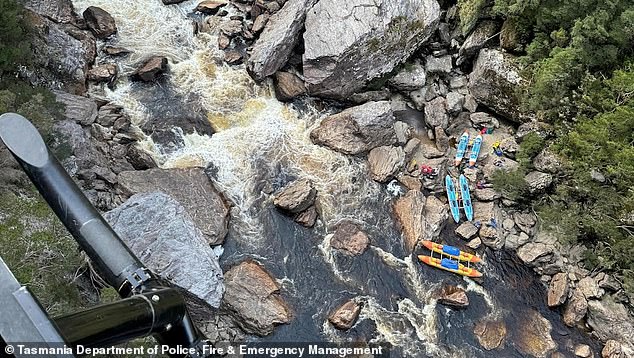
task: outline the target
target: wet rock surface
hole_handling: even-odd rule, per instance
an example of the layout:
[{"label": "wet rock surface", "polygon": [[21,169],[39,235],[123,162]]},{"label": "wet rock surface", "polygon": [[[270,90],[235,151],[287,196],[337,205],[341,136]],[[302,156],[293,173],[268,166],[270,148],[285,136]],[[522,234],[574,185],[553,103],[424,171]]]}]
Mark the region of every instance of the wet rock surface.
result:
[{"label": "wet rock surface", "polygon": [[328,318],[328,319],[337,329],[342,330],[348,330],[354,325],[358,318],[359,314],[361,310],[361,305],[354,300],[349,300],[335,310]]},{"label": "wet rock surface", "polygon": [[119,207],[105,214],[105,219],[119,235],[137,257],[155,273],[215,308],[219,307],[225,288],[223,281],[223,273],[218,262],[218,258],[183,206],[174,199],[164,193],[144,193],[135,195]]},{"label": "wet rock surface", "polygon": [[536,311],[530,311],[524,319],[522,327],[524,327],[515,343],[521,351],[532,356],[544,358],[548,357],[548,354],[556,349],[557,345],[553,340],[551,333],[552,327],[551,323]]},{"label": "wet rock surface", "polygon": [[225,282],[226,288],[223,303],[222,310],[229,312],[239,326],[247,333],[263,336],[271,334],[276,326],[290,322],[292,315],[290,308],[279,295],[280,286],[270,274],[261,266],[253,261],[245,261],[231,268],[225,275]]},{"label": "wet rock surface", "polygon": [[566,300],[568,295],[569,287],[568,275],[565,273],[559,273],[552,277],[548,291],[547,298],[547,302],[549,307],[555,307],[563,304]]},{"label": "wet rock surface", "polygon": [[354,223],[349,221],[345,221],[336,225],[336,228],[331,239],[331,247],[340,250],[345,254],[351,256],[357,256],[362,254],[366,249],[370,242],[366,233],[362,231],[360,227]]},{"label": "wet rock surface", "polygon": [[131,77],[134,80],[149,82],[156,80],[164,73],[168,70],[168,61],[166,57],[160,56],[155,56],[146,60],[140,64],[138,68]]},{"label": "wet rock surface", "polygon": [[83,13],[83,17],[85,21],[87,26],[95,36],[96,38],[100,39],[104,39],[113,35],[117,33],[117,27],[114,18],[107,12],[101,8],[93,6],[89,6]]},{"label": "wet rock surface", "polygon": [[404,238],[404,245],[406,252],[412,252],[415,247],[424,236],[425,231],[426,221],[424,214],[426,200],[421,192],[410,190],[402,197],[396,200],[393,206],[394,213],[398,222],[399,222]]},{"label": "wet rock surface", "polygon": [[379,182],[385,182],[394,176],[400,168],[404,165],[405,157],[405,153],[401,147],[393,147],[381,146],[383,147],[378,147],[371,150],[368,155],[369,170],[373,179]]},{"label": "wet rock surface", "polygon": [[354,155],[366,152],[376,147],[393,144],[397,140],[393,125],[394,121],[393,113],[389,102],[385,101],[379,102],[371,102],[358,106],[349,108],[337,114],[325,118],[318,127],[311,132],[310,137],[314,143],[326,146],[341,153]]},{"label": "wet rock surface", "polygon": [[501,346],[505,341],[507,334],[507,329],[505,323],[502,321],[483,320],[476,323],[474,329],[474,333],[478,341],[483,348],[487,350],[493,350]]},{"label": "wet rock surface", "polygon": [[127,171],[119,173],[117,180],[121,190],[126,195],[148,192],[163,192],[178,201],[185,209],[195,223],[197,228],[201,230],[210,245],[222,244],[228,231],[229,207],[224,197],[215,188],[202,169],[193,168],[189,169],[156,169],[140,171]]},{"label": "wet rock surface", "polygon": [[279,193],[275,195],[273,202],[276,207],[291,213],[299,213],[309,208],[314,203],[317,191],[309,180],[303,179],[291,183],[283,188]]},{"label": "wet rock surface", "polygon": [[465,290],[459,287],[448,285],[444,285],[438,293],[438,302],[444,305],[456,308],[466,308],[469,304],[469,300]]}]

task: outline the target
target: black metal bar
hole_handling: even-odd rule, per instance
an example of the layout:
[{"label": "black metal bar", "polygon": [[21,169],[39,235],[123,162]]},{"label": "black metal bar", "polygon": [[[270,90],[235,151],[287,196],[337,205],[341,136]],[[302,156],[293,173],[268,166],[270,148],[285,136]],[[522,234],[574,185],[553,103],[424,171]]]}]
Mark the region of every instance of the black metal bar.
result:
[{"label": "black metal bar", "polygon": [[137,290],[144,282],[152,280],[149,272],[122,241],[92,205],[49,150],[36,128],[25,118],[17,114],[9,113],[0,116],[0,137],[52,209],[95,264],[99,272],[109,284],[116,288],[122,297],[128,297],[133,290]]},{"label": "black metal bar", "polygon": [[[119,344],[135,338],[158,333],[165,333],[175,329],[175,322],[181,322],[187,314],[182,296],[176,290],[169,288],[159,290],[138,295],[113,303],[101,305],[76,313],[54,318],[56,324],[69,344],[73,346],[81,345],[85,347],[101,347]],[[178,341],[179,345],[189,341]]]}]

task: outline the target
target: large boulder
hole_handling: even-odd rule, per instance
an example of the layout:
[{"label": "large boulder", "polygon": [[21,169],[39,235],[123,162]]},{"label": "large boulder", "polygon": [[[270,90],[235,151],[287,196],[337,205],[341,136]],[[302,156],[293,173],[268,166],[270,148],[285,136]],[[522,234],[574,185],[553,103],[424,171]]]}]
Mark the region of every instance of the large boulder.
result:
[{"label": "large boulder", "polygon": [[468,221],[461,223],[455,230],[455,233],[462,238],[468,240],[475,236],[478,232],[478,228],[472,223]]},{"label": "large boulder", "polygon": [[627,309],[623,304],[615,302],[611,296],[606,295],[600,300],[588,300],[588,313],[587,322],[599,339],[605,341],[609,339],[613,339],[620,342],[624,352],[626,351],[634,358],[634,337],[631,332],[634,332],[634,324],[632,323],[631,316]]},{"label": "large boulder", "polygon": [[312,7],[316,0],[287,0],[279,11],[270,17],[264,29],[255,43],[247,62],[247,69],[253,78],[260,80],[272,75],[280,69],[288,60],[299,38],[299,34],[303,27],[307,11]]},{"label": "large boulder", "polygon": [[425,104],[425,122],[431,129],[438,126],[444,129],[448,128],[449,118],[447,111],[447,100],[443,97],[437,97],[429,102]]},{"label": "large boulder", "polygon": [[49,1],[35,0],[22,0],[21,2],[24,7],[40,15],[44,16],[57,23],[70,23],[75,17],[72,1],[70,0],[53,0]]},{"label": "large boulder", "polygon": [[529,265],[536,266],[544,262],[548,262],[552,259],[553,255],[553,248],[546,244],[538,242],[529,242],[517,249],[517,255],[524,263]]},{"label": "large boulder", "polygon": [[577,284],[577,289],[583,294],[586,299],[601,298],[605,292],[599,285],[597,281],[592,277],[587,276],[581,279]]},{"label": "large boulder", "polygon": [[98,110],[96,102],[92,99],[67,93],[63,91],[54,90],[56,101],[64,105],[64,114],[65,118],[76,122],[85,126],[91,125],[96,119],[98,115]]},{"label": "large boulder", "polygon": [[335,310],[327,319],[338,329],[343,330],[347,330],[351,328],[354,324],[358,318],[361,309],[361,305],[353,299],[346,302]]},{"label": "large boulder", "polygon": [[530,356],[538,358],[546,358],[550,352],[554,351],[557,347],[557,343],[553,339],[551,335],[552,324],[537,311],[530,311],[522,320],[520,324],[524,328],[519,331],[519,336],[515,342],[517,348]]},{"label": "large boulder", "polygon": [[183,169],[160,169],[156,168],[142,171],[127,171],[119,173],[117,180],[118,184],[123,192],[128,195],[147,192],[163,192],[177,200],[185,209],[192,219],[196,226],[205,236],[209,244],[213,245],[222,244],[228,231],[229,207],[224,197],[215,188],[202,169],[195,168]]},{"label": "large boulder", "polygon": [[345,254],[349,256],[354,256],[361,255],[366,249],[369,244],[369,237],[363,232],[359,226],[352,222],[348,221],[343,221],[337,225],[336,229],[330,242],[332,248],[340,250]]},{"label": "large boulder", "polygon": [[371,150],[368,155],[368,161],[371,178],[379,182],[385,182],[396,174],[405,163],[405,153],[402,147],[386,146],[378,147]]},{"label": "large boulder", "polygon": [[518,94],[518,90],[522,83],[522,79],[516,66],[514,65],[512,56],[497,50],[491,49],[481,49],[473,70],[469,77],[469,91],[479,103],[485,105],[498,114],[505,117],[510,120],[519,123],[526,122],[531,118],[520,110],[520,100]]},{"label": "large boulder", "polygon": [[288,323],[292,317],[291,310],[278,294],[280,286],[272,276],[258,264],[252,261],[245,261],[231,268],[225,275],[226,290],[223,301],[223,309],[229,312],[234,318],[237,324],[247,333],[262,336],[270,335],[277,325]]},{"label": "large boulder", "polygon": [[298,76],[292,73],[288,72],[279,71],[275,73],[275,89],[276,97],[281,101],[290,101],[299,96],[305,94],[306,90],[304,83]]},{"label": "large boulder", "polygon": [[273,202],[276,207],[291,213],[299,213],[307,209],[313,205],[316,197],[317,191],[310,180],[306,179],[300,179],[289,184],[283,188],[280,192],[275,195]]},{"label": "large boulder", "polygon": [[341,153],[352,155],[361,154],[379,146],[391,145],[396,142],[396,134],[394,128],[394,118],[391,106],[389,101],[381,101],[377,102],[369,102],[359,106],[349,108],[339,113],[325,118],[318,127],[311,132],[310,137],[314,143],[326,146]]},{"label": "large boulder", "polygon": [[303,58],[303,66],[304,74],[310,93],[318,96],[343,99],[363,88],[369,81],[388,73],[410,56],[427,40],[436,29],[440,18],[440,8],[437,0],[409,0],[396,2],[387,0],[355,0],[351,1],[321,0],[306,15],[304,39],[305,51]]},{"label": "large boulder", "polygon": [[477,322],[474,328],[474,333],[480,344],[485,350],[492,350],[500,347],[503,343],[507,335],[507,328],[503,320],[494,321],[485,319]]},{"label": "large boulder", "polygon": [[439,236],[444,226],[449,215],[448,206],[431,194],[430,196],[426,197],[424,213],[426,222],[425,227],[424,240],[433,240]]},{"label": "large boulder", "polygon": [[545,148],[534,158],[533,163],[534,167],[539,171],[553,174],[557,173],[562,170],[562,161],[560,157],[548,148]]},{"label": "large boulder", "polygon": [[557,273],[552,279],[549,285],[547,296],[547,303],[549,307],[555,307],[563,304],[567,298],[569,289],[569,284],[568,275],[565,273]]},{"label": "large boulder", "polygon": [[424,213],[426,199],[420,191],[409,190],[404,196],[397,199],[393,206],[394,213],[401,228],[405,241],[404,246],[407,253],[411,253],[418,243],[424,236],[426,225],[426,219]]},{"label": "large boulder", "polygon": [[528,190],[532,194],[536,194],[542,192],[548,188],[552,184],[553,180],[553,176],[550,174],[537,171],[534,171],[527,174],[524,179],[527,185]]},{"label": "large boulder", "polygon": [[136,71],[131,75],[131,79],[136,81],[140,81],[149,82],[154,81],[160,77],[164,73],[168,70],[168,61],[166,57],[160,56],[153,56],[149,58],[140,63]]},{"label": "large boulder", "polygon": [[82,94],[86,92],[86,78],[88,71],[96,56],[96,45],[94,37],[86,31],[80,30],[72,26],[66,26],[58,24],[33,12],[27,12],[27,20],[33,32],[31,37],[33,54],[31,63],[27,65],[23,74],[33,85],[42,85],[52,89],[60,89],[73,94]]},{"label": "large boulder", "polygon": [[487,42],[493,38],[499,26],[497,22],[493,21],[482,21],[476,28],[466,39],[462,45],[459,50],[459,56],[469,57],[477,53]]},{"label": "large boulder", "polygon": [[426,72],[424,66],[419,63],[420,62],[416,62],[408,66],[407,65],[402,69],[393,77],[388,81],[389,85],[399,90],[404,91],[409,91],[416,90],[421,88],[425,85],[426,81]]},{"label": "large boulder", "polygon": [[89,6],[83,13],[83,17],[85,21],[87,26],[95,36],[96,38],[100,39],[104,39],[117,33],[117,27],[114,18],[106,11],[101,8],[93,6]]},{"label": "large boulder", "polygon": [[219,308],[224,291],[223,274],[218,262],[218,258],[184,207],[171,197],[163,193],[144,193],[134,195],[122,205],[105,214],[104,217],[136,256],[151,270],[176,286],[180,287],[212,307]]}]

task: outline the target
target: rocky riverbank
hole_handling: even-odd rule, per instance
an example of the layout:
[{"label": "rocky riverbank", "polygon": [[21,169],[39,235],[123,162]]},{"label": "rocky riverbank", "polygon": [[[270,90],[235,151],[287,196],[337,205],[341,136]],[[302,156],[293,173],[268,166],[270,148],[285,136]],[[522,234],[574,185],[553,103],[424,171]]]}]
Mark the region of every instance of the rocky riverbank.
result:
[{"label": "rocky riverbank", "polygon": [[[313,144],[334,151],[367,168],[367,176],[383,189],[390,185],[394,194],[388,204],[401,235],[406,256],[420,249],[420,240],[436,240],[450,221],[443,182],[446,173],[456,178],[461,171],[453,165],[456,141],[465,131],[474,136],[487,128],[477,166],[462,170],[470,182],[475,220],[483,224],[462,223],[454,229],[463,249],[486,256],[497,250],[511,251],[537,274],[548,289],[543,301],[562,314],[564,324],[587,331],[605,345],[601,353],[577,341],[566,347],[558,346],[551,336],[552,325],[537,311],[524,318],[530,332],[514,342],[524,354],[539,357],[579,356],[634,357],[634,342],[628,333],[634,327],[629,299],[618,282],[608,274],[584,270],[581,260],[582,247],[559,243],[556,233],[543,230],[536,215],[487,185],[476,187],[479,182],[489,183],[496,171],[517,168],[516,150],[529,132],[548,138],[548,126],[518,109],[520,88],[524,80],[513,53],[511,24],[483,20],[465,37],[459,29],[456,6],[441,7],[435,0],[414,0],[397,3],[357,1],[347,3],[325,0],[215,1],[189,3],[192,27],[188,36],[207,33],[218,37],[213,50],[223,51],[223,62],[214,66],[244,67],[255,80],[267,83],[271,78],[277,99],[329,109],[330,115],[320,115],[307,133]],[[187,292],[200,326],[213,341],[236,341],[248,335],[266,336],[301,313],[302,307],[293,307],[283,299],[283,285],[261,264],[249,258],[221,271],[218,257],[238,208],[215,182],[218,168],[166,169],[146,144],[149,136],[163,154],[177,152],[184,147],[186,134],[212,138],[216,132],[207,114],[197,108],[201,100],[193,93],[173,93],[182,105],[155,113],[145,123],[134,123],[124,106],[96,95],[136,81],[146,94],[165,84],[179,60],[158,52],[140,59],[132,66],[122,65],[135,51],[118,46],[118,23],[107,11],[94,6],[77,15],[70,0],[24,1],[37,32],[35,64],[21,73],[32,82],[54,88],[58,101],[65,104],[65,117],[55,123],[52,136],[65,167],[80,183],[97,208],[109,212],[106,217],[148,266]],[[372,222],[344,220],[336,224],[324,218],[323,200],[329,195],[315,179],[298,177],[283,183],[261,180],[264,207],[274,207],[306,229],[326,238],[327,248],[353,258],[364,254],[373,243]],[[541,195],[549,189],[565,162],[545,148],[534,160],[534,169],[524,177],[530,195]],[[501,320],[490,319],[480,321],[471,329],[481,347],[492,354],[508,344],[509,331]],[[351,329],[368,306],[362,297],[345,299],[323,318],[339,329]],[[469,301],[463,289],[447,286],[437,293],[440,303],[469,310]],[[420,164],[439,170],[437,175],[423,175]],[[162,0],[165,8],[182,6],[180,1]],[[503,155],[497,156],[490,147],[498,141]]]}]

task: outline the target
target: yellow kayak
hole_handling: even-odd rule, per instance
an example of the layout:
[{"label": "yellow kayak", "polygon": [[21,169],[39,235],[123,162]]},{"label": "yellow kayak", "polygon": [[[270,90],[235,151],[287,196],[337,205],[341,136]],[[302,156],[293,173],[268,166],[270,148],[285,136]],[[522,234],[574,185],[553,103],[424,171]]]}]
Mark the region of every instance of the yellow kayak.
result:
[{"label": "yellow kayak", "polygon": [[470,262],[475,263],[482,261],[478,256],[468,253],[464,252],[453,246],[439,244],[428,240],[423,240],[422,242],[425,247],[434,252],[442,254],[457,260]]},{"label": "yellow kayak", "polygon": [[443,258],[445,259],[434,258],[429,256],[419,255],[418,258],[424,263],[431,266],[464,276],[475,278],[482,277],[482,273],[474,269],[463,265],[454,260]]}]

